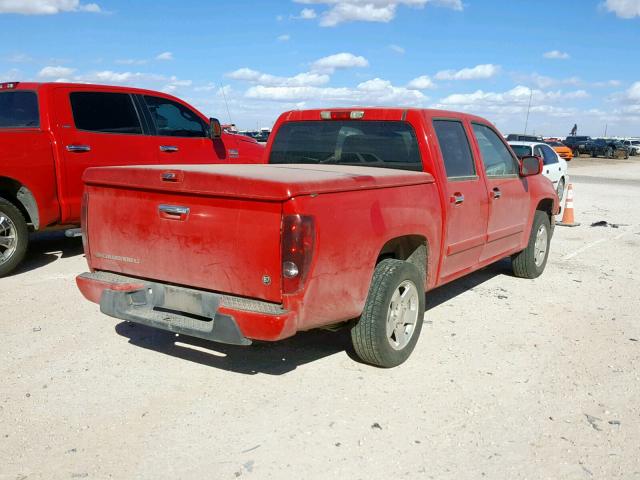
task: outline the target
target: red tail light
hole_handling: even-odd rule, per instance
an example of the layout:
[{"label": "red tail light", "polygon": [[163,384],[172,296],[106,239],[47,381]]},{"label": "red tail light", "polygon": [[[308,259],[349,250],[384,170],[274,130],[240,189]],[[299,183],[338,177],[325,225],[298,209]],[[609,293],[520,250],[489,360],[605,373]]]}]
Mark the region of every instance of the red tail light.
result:
[{"label": "red tail light", "polygon": [[87,261],[90,267],[90,250],[88,230],[88,218],[89,198],[89,194],[86,192],[84,192],[82,197],[81,212],[81,223],[82,237],[83,247]]},{"label": "red tail light", "polygon": [[302,288],[307,275],[310,269],[315,239],[315,227],[313,218],[308,216],[296,215],[288,215],[283,218],[282,251],[282,271],[283,293],[286,294],[294,293]]}]

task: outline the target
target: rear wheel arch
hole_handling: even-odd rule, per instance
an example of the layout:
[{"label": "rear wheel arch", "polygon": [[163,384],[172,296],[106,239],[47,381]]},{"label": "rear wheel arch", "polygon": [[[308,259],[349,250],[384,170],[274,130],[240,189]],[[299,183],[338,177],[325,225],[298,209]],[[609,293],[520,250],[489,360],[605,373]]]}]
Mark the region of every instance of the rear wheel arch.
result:
[{"label": "rear wheel arch", "polygon": [[28,223],[32,225],[34,230],[39,230],[39,214],[37,202],[33,194],[29,188],[14,179],[7,177],[0,177],[0,196],[14,205],[22,214]]},{"label": "rear wheel arch", "polygon": [[406,235],[394,238],[387,241],[380,250],[376,261],[376,265],[385,259],[395,259],[409,262],[417,267],[426,283],[428,275],[429,242],[425,236],[416,234],[417,235]]}]

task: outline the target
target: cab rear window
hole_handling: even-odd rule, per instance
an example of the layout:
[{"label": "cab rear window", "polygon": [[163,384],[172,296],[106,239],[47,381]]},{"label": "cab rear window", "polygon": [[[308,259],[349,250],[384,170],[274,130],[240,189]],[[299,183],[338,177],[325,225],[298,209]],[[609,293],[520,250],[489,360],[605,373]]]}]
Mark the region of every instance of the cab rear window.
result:
[{"label": "cab rear window", "polygon": [[31,91],[9,91],[0,93],[0,128],[18,128],[39,127],[39,117],[38,102],[36,93]]},{"label": "cab rear window", "polygon": [[271,149],[269,164],[326,164],[355,165],[418,171],[422,171],[422,164],[415,132],[409,123],[400,121],[366,121],[349,120],[345,121],[306,121],[285,123],[279,129]]}]

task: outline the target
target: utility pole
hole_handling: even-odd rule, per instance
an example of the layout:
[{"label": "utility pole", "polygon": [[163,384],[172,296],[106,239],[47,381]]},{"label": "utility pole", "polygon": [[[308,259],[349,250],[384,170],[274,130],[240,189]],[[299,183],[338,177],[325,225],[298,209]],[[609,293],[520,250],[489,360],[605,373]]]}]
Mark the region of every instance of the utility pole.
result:
[{"label": "utility pole", "polygon": [[530,90],[530,96],[527,111],[524,130],[524,135],[526,135],[527,131],[529,116],[532,100],[533,91],[531,87]]},{"label": "utility pole", "polygon": [[608,123],[605,124],[604,137],[606,138],[607,135]]}]

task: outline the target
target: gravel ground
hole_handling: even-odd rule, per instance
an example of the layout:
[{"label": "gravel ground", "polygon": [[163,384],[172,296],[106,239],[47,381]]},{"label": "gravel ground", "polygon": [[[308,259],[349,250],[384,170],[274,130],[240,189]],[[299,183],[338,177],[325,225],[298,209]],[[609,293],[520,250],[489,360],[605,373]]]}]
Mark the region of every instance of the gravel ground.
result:
[{"label": "gravel ground", "polygon": [[[17,274],[0,280],[0,375],[0,479],[109,478],[316,479],[477,478],[520,479],[640,479],[640,295],[640,156],[624,161],[577,159],[571,162],[578,228],[556,228],[546,273],[534,282],[512,277],[508,260],[429,293],[425,328],[415,352],[406,364],[391,370],[375,369],[352,360],[344,332],[310,332],[279,343],[240,348],[212,344],[120,322],[100,314],[97,306],[82,299],[73,277],[86,269],[80,242],[53,235],[37,237],[27,262]],[[620,224],[619,228],[589,226],[599,220]]]}]

